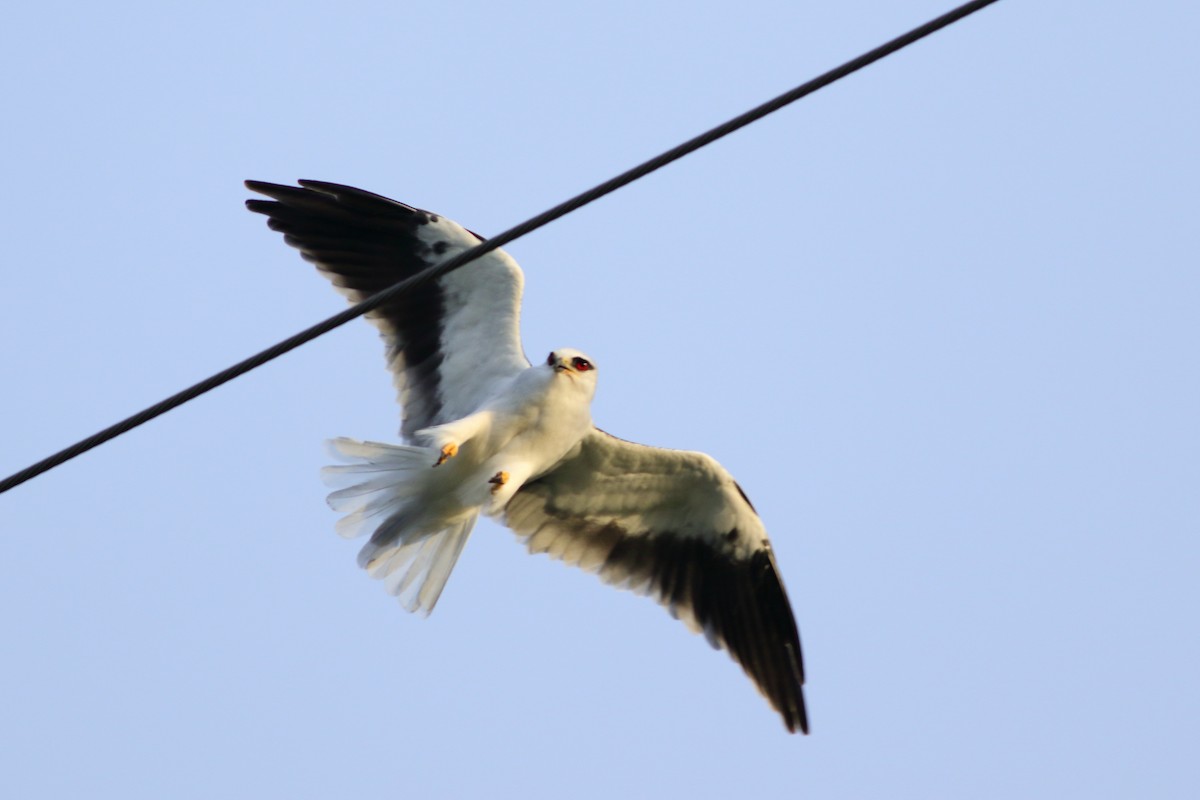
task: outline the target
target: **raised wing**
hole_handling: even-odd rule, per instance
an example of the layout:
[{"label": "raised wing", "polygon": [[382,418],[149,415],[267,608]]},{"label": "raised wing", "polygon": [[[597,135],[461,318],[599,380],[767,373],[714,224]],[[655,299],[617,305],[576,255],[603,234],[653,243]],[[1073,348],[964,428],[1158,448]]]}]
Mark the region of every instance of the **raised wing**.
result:
[{"label": "raised wing", "polygon": [[[520,344],[519,319],[523,274],[514,260],[499,249],[366,314],[385,340],[389,368],[393,373],[403,411],[402,432],[407,439],[417,430],[468,415],[477,409],[503,380],[529,366]],[[483,241],[452,221],[369,192],[332,183],[301,180],[299,188],[247,180],[246,187],[273,200],[247,200],[248,209],[269,216],[269,227],[284,234],[286,242],[299,250],[353,304]]]},{"label": "raised wing", "polygon": [[809,730],[803,695],[804,674],[798,631],[763,525],[736,482],[714,459],[701,453],[667,450],[630,443],[595,429],[582,443],[578,452],[548,474],[523,486],[505,508],[505,523],[526,540],[530,552],[549,555],[598,574],[607,583],[653,596],[694,631],[703,631],[711,644],[729,651],[784,720],[789,732]]}]

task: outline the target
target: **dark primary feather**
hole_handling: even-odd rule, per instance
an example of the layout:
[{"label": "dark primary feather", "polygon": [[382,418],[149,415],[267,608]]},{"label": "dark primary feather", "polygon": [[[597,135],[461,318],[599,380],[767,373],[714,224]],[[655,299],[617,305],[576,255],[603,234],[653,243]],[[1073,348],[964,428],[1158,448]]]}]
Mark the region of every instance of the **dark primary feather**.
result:
[{"label": "dark primary feather", "polygon": [[688,606],[713,646],[724,646],[781,714],[789,731],[809,730],[802,689],[804,678],[798,631],[769,546],[755,551],[747,558],[700,538],[683,538],[664,532],[646,537],[626,537],[610,552],[601,571],[602,576],[615,575],[631,582],[648,581],[650,592],[677,615]]},{"label": "dark primary feather", "polygon": [[[358,302],[435,264],[430,248],[417,237],[418,228],[438,219],[432,214],[366,191],[320,181],[300,181],[301,188],[247,180],[247,187],[273,200],[247,200],[249,210],[268,216],[271,229],[284,233],[286,242],[300,250],[304,258],[318,265],[319,270],[353,302]],[[390,301],[367,315],[385,338],[388,364],[398,376],[404,414],[403,431],[406,435],[435,423],[443,403],[438,369],[443,359],[441,339],[445,309],[442,285],[433,281]]]}]

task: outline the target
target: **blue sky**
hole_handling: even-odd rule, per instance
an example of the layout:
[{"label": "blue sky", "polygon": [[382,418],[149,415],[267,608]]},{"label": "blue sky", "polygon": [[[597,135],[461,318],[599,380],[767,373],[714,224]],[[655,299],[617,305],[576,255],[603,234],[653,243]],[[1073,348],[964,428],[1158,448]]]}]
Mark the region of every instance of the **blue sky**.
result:
[{"label": "blue sky", "polygon": [[[1005,2],[507,248],[526,269],[526,351],[579,346],[603,366],[594,419],[625,439],[710,452],[737,476],[765,520],[802,629],[813,735],[791,738],[734,664],[648,602],[543,558],[531,558],[505,529],[478,527],[433,617],[408,616],[354,565],[356,545],[337,539],[318,474],[328,436],[392,439],[400,422],[374,331],[355,323],[0,498],[0,636],[0,793],[15,797],[646,796],[979,797],[1193,797],[1197,781],[1200,380],[1198,368],[1196,10],[1190,3]],[[242,179],[320,178],[359,186],[444,214],[485,235],[506,227],[948,9],[947,3],[553,4],[26,4],[8,12],[0,55],[5,168],[0,316],[5,475],[343,307],[323,280],[243,207]]]}]

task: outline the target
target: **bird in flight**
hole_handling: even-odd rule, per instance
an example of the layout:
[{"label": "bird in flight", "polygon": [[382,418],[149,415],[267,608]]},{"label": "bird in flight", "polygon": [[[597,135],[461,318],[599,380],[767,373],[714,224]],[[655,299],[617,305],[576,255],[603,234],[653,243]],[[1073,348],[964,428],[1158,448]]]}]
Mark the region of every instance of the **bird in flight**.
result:
[{"label": "bird in flight", "polygon": [[[402,445],[338,438],[330,444],[345,463],[325,468],[324,477],[338,489],[328,497],[331,507],[345,513],[336,530],[348,538],[370,534],[358,562],[410,611],[431,612],[480,514],[499,519],[523,540],[531,553],[542,553],[595,573],[607,583],[654,597],[691,629],[732,654],[791,731],[808,731],[800,637],[764,526],[744,492],[724,468],[706,454],[645,446],[620,439],[593,426],[590,409],[599,370],[588,354],[563,346],[534,365],[525,357],[518,327],[524,273],[510,256],[498,249],[366,313],[382,337],[402,409]],[[271,199],[246,203],[354,304],[478,244],[484,239],[445,218],[360,189],[304,179],[297,187],[247,180],[246,187]]]}]

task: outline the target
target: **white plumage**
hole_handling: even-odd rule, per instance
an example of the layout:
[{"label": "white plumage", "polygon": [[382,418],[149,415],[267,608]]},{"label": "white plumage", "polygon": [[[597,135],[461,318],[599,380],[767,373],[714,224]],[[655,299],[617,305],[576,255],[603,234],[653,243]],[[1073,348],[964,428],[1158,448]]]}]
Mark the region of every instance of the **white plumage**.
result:
[{"label": "white plumage", "polygon": [[[432,611],[480,513],[499,518],[525,540],[529,549],[597,573],[606,582],[653,596],[690,627],[730,652],[782,716],[789,731],[807,730],[799,636],[763,525],[742,490],[716,461],[704,454],[647,447],[615,438],[594,427],[589,412],[598,370],[580,351],[561,347],[535,367],[522,354],[519,331],[522,270],[500,249],[368,313],[384,340],[403,410],[402,445],[335,439],[334,453],[346,463],[325,469],[325,478],[338,488],[328,499],[344,516],[336,528],[342,536],[371,535],[358,557],[361,565],[412,611]],[[246,186],[273,199],[247,202],[355,303],[478,243],[482,239],[449,220],[358,189],[315,181],[300,181],[300,188],[248,181]]]},{"label": "white plumage", "polygon": [[359,554],[359,562],[373,577],[385,579],[387,587],[411,611],[431,612],[479,513],[498,516],[519,488],[559,464],[591,429],[590,404],[595,391],[595,369],[578,351],[565,349],[553,354],[545,366],[527,367],[500,380],[479,409],[464,417],[414,432],[411,438],[418,444],[401,446],[342,439],[333,442],[335,452],[350,464],[325,468],[327,481],[343,485],[349,477],[354,483],[330,495],[329,501],[336,510],[347,512],[337,528],[345,537],[373,531],[372,538]]}]

